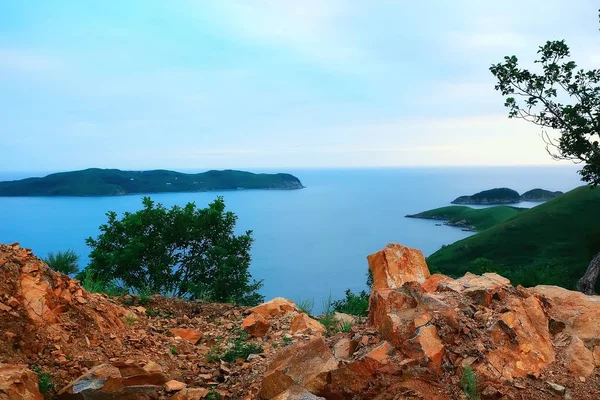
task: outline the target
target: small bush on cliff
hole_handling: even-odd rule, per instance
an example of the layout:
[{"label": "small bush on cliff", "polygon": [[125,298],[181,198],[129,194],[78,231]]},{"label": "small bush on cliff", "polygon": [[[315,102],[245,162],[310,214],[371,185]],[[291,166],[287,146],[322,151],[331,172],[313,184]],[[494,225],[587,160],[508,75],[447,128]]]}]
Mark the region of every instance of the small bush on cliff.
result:
[{"label": "small bush on cliff", "polygon": [[50,252],[47,256],[43,261],[52,269],[63,274],[68,275],[76,274],[79,270],[79,256],[72,250],[67,250],[65,251],[60,251],[56,253]]},{"label": "small bush on cliff", "polygon": [[477,392],[477,377],[469,365],[464,370],[462,375],[461,384],[462,388],[467,400],[481,400]]},{"label": "small bush on cliff", "polygon": [[100,276],[109,276],[119,280],[136,291],[149,290],[153,293],[172,293],[180,297],[195,299],[199,297],[216,301],[256,304],[264,299],[256,292],[262,287],[262,282],[252,281],[249,271],[251,245],[253,241],[250,230],[239,236],[234,233],[237,216],[231,212],[226,212],[224,200],[220,197],[205,208],[197,208],[194,203],[189,203],[183,207],[175,206],[169,209],[145,196],[142,209],[134,213],[126,212],[120,220],[115,212],[107,212],[108,222],[100,226],[101,233],[96,239],[89,237],[86,242],[91,248],[89,269]]},{"label": "small bush on cliff", "polygon": [[50,374],[42,372],[41,368],[36,365],[31,368],[33,372],[37,373],[38,379],[38,388],[40,392],[45,395],[46,394],[55,388],[55,385]]},{"label": "small bush on cliff", "polygon": [[367,312],[369,303],[369,294],[364,290],[357,294],[353,293],[350,289],[347,289],[345,293],[346,296],[345,299],[339,300],[333,302],[333,307],[334,311],[335,311],[352,315],[364,317],[367,316]]}]

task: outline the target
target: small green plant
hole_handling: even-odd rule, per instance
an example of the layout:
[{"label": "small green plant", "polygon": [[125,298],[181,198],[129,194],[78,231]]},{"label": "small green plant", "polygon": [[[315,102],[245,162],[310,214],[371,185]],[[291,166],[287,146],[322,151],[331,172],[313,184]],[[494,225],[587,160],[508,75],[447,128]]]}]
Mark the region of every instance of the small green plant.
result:
[{"label": "small green plant", "polygon": [[211,348],[210,352],[205,357],[210,362],[216,362],[220,360],[228,362],[233,362],[239,359],[246,359],[251,354],[259,354],[263,353],[263,348],[259,344],[251,343],[247,343],[248,336],[246,332],[239,328],[235,328],[235,336],[229,344],[229,348],[224,352],[215,347]]},{"label": "small green plant", "polygon": [[206,400],[221,400],[221,395],[213,388],[211,388],[208,393],[205,397]]},{"label": "small green plant", "polygon": [[123,321],[128,327],[132,327],[137,321],[137,317],[135,315],[131,314],[128,314],[123,317]]},{"label": "small green plant", "polygon": [[121,285],[115,280],[106,279],[103,277],[86,268],[78,273],[76,277],[80,282],[82,287],[87,291],[91,293],[104,293],[112,297],[120,296],[129,292],[125,287]]},{"label": "small green plant", "polygon": [[42,372],[40,367],[36,365],[32,367],[32,371],[38,375],[38,385],[39,391],[43,394],[47,393],[55,388],[55,385],[50,375],[50,374]]},{"label": "small green plant", "polygon": [[56,253],[50,252],[44,260],[47,265],[54,270],[67,275],[73,275],[79,271],[79,256],[72,250],[68,250],[64,251],[60,251]]},{"label": "small green plant", "polygon": [[146,305],[150,303],[150,298],[153,294],[149,286],[146,286],[138,292],[139,297],[139,301],[141,305]]},{"label": "small green plant", "polygon": [[461,384],[462,388],[467,400],[481,400],[477,392],[477,379],[476,375],[469,365],[464,368],[463,374],[461,380]]},{"label": "small green plant", "polygon": [[158,311],[150,309],[146,309],[145,312],[145,314],[149,317],[155,317],[160,314],[159,313]]},{"label": "small green plant", "polygon": [[301,300],[297,302],[297,306],[300,310],[300,311],[309,315],[311,315],[313,309],[314,303],[314,299],[304,299],[306,300]]},{"label": "small green plant", "polygon": [[346,322],[344,323],[340,323],[339,325],[341,333],[342,332],[346,333],[350,332],[352,327],[352,323],[350,322]]},{"label": "small green plant", "polygon": [[283,339],[284,345],[286,346],[292,343],[292,338],[290,337],[284,336]]},{"label": "small green plant", "polygon": [[362,317],[366,317],[369,304],[369,295],[366,291],[362,291],[357,294],[353,293],[350,289],[347,289],[345,293],[346,298],[341,300],[334,301],[332,305],[335,311],[348,314]]},{"label": "small green plant", "polygon": [[334,308],[331,296],[331,293],[326,301],[323,302],[323,308],[324,312],[319,319],[319,321],[326,329],[326,334],[329,336],[336,334],[339,330],[339,325],[338,321],[334,318]]},{"label": "small green plant", "polygon": [[171,347],[173,348],[170,348],[170,352],[171,354],[176,356],[177,354],[178,356],[178,352],[176,348],[175,347]]}]

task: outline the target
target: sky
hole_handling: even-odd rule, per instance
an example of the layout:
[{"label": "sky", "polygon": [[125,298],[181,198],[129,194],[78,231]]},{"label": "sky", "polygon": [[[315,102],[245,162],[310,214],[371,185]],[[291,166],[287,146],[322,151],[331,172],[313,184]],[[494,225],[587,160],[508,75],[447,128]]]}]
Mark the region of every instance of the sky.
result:
[{"label": "sky", "polygon": [[53,171],[100,167],[129,169],[290,168],[555,164],[545,151],[539,129],[522,121],[508,119],[502,96],[496,92],[488,67],[513,53],[530,66],[538,47],[548,40],[566,39],[574,58],[582,68],[600,67],[600,38],[597,0],[506,0],[498,3],[478,0],[430,0],[421,2],[398,0],[129,0],[125,1],[49,0],[33,2],[0,0],[0,171]]}]

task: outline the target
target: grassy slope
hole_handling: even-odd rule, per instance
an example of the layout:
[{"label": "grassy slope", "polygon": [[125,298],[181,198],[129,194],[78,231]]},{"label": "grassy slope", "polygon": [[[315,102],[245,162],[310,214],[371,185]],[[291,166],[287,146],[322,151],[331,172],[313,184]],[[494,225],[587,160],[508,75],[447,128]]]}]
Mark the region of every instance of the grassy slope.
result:
[{"label": "grassy slope", "polygon": [[480,257],[486,258],[503,267],[516,269],[525,268],[534,264],[551,264],[566,272],[564,286],[571,286],[575,280],[582,275],[593,255],[600,251],[600,188],[592,189],[585,185],[531,209],[521,212],[516,216],[502,223],[439,250],[428,258],[428,264],[436,271],[453,275],[459,275],[469,270],[471,266],[471,262]]},{"label": "grassy slope", "polygon": [[515,216],[525,209],[507,206],[498,206],[481,209],[476,209],[466,206],[448,206],[427,211],[410,216],[416,218],[421,218],[447,221],[451,224],[455,224],[460,221],[465,221],[466,225],[472,226],[481,231]]},{"label": "grassy slope", "polygon": [[42,178],[30,178],[17,181],[0,182],[0,196],[87,196],[116,195],[140,193],[179,192],[235,189],[239,188],[250,189],[296,189],[302,187],[300,181],[291,174],[255,174],[247,172],[231,170],[221,171],[209,171],[197,174],[186,174],[167,170],[137,171],[123,171],[115,169],[101,169],[93,168],[84,170],[52,174]]}]

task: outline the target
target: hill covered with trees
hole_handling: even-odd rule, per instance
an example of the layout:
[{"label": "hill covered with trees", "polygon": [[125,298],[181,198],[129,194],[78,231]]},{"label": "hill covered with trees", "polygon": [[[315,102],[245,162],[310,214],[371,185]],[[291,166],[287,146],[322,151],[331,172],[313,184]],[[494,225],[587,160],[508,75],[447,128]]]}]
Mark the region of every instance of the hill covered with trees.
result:
[{"label": "hill covered with trees", "polygon": [[116,169],[105,169],[92,168],[84,170],[56,173],[40,178],[29,178],[20,180],[0,182],[0,196],[111,196],[133,194],[143,194],[169,192],[196,192],[220,190],[259,189],[300,189],[304,187],[298,178],[290,174],[282,173],[268,174],[264,173],[258,174],[243,171],[231,170],[213,170],[202,173],[189,174],[166,170],[132,171],[124,171]]}]

